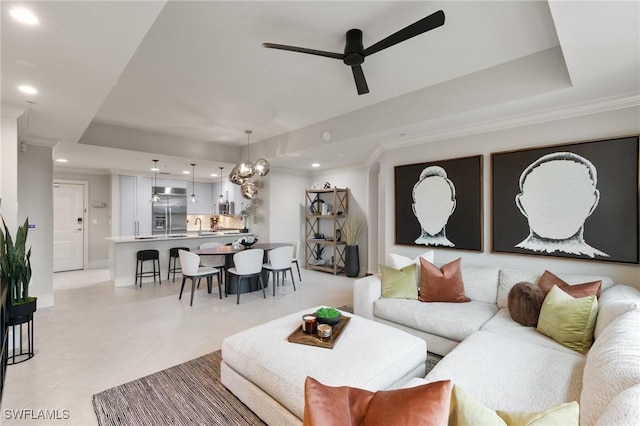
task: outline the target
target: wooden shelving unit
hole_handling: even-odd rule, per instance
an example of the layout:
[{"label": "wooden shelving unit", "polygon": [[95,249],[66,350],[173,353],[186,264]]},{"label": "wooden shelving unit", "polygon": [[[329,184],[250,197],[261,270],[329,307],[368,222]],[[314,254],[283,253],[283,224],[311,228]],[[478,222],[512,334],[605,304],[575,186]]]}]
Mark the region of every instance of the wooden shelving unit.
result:
[{"label": "wooden shelving unit", "polygon": [[[348,188],[334,188],[328,189],[310,189],[305,191],[305,217],[306,221],[305,232],[305,268],[337,274],[344,273],[345,255],[345,243],[341,236],[344,222],[348,213]],[[318,264],[317,255],[318,247],[324,247],[323,260],[330,259],[328,263]],[[320,234],[325,237],[317,238]],[[330,254],[326,252],[330,250]]]}]

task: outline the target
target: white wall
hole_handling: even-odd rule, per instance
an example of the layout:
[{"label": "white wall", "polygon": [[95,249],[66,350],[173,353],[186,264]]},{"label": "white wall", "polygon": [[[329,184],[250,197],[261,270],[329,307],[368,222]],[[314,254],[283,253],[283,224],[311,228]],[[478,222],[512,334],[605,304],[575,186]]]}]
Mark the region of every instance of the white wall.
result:
[{"label": "white wall", "polygon": [[[59,172],[54,172],[53,176],[54,180],[58,179],[67,180],[85,181],[89,183],[88,218],[88,227],[85,228],[89,231],[88,258],[88,268],[104,268],[108,267],[109,254],[109,243],[105,238],[111,235],[111,180],[110,175],[77,173]],[[99,207],[104,204],[106,207]]]},{"label": "white wall", "polygon": [[616,283],[632,285],[640,288],[640,266],[598,261],[578,260],[568,260],[543,256],[496,254],[491,253],[490,217],[490,153],[541,146],[611,138],[636,134],[640,133],[640,108],[634,107],[620,110],[488,133],[434,142],[391,150],[384,153],[381,158],[379,202],[382,206],[380,223],[384,225],[384,230],[379,236],[379,244],[385,248],[384,257],[379,262],[386,263],[390,251],[413,257],[425,251],[424,247],[396,246],[394,234],[394,166],[454,158],[471,155],[484,154],[483,177],[484,227],[483,231],[484,253],[455,250],[436,249],[436,262],[446,262],[462,256],[464,264],[487,264],[513,268],[518,268],[541,272],[546,269],[559,273],[571,273],[601,275],[612,277]]},{"label": "white wall", "polygon": [[53,305],[53,191],[52,186],[53,172],[52,149],[47,147],[28,145],[26,152],[19,152],[18,159],[18,214],[19,222],[23,222],[25,218],[29,217],[29,223],[36,225],[37,229],[30,229],[28,234],[27,245],[32,247],[31,261],[33,272],[29,289],[30,295],[38,297],[37,309]]},{"label": "white wall", "polygon": [[18,144],[17,121],[17,115],[11,113],[12,109],[7,110],[6,106],[2,104],[1,131],[0,160],[0,190],[1,212],[6,224],[10,230],[16,229],[18,222],[18,193],[17,189],[18,173],[17,169],[18,159]]},{"label": "white wall", "polygon": [[302,249],[303,247],[305,228],[305,190],[310,187],[308,176],[298,174],[283,172],[276,172],[272,171],[269,176],[269,184],[271,189],[269,203],[269,220],[270,236],[272,241],[277,242],[292,240],[300,240]]}]

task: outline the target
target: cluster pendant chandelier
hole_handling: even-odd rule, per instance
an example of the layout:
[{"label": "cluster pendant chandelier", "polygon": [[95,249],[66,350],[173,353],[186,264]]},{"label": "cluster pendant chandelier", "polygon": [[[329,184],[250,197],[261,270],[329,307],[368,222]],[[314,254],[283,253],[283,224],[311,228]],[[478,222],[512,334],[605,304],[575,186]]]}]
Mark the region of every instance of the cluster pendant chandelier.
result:
[{"label": "cluster pendant chandelier", "polygon": [[258,159],[255,163],[251,163],[249,152],[251,130],[245,130],[247,137],[247,160],[239,163],[234,167],[229,175],[229,180],[233,183],[241,186],[241,191],[243,198],[251,200],[258,194],[258,188],[255,182],[250,180],[253,176],[263,177],[269,174],[270,168],[269,162],[263,158]]}]

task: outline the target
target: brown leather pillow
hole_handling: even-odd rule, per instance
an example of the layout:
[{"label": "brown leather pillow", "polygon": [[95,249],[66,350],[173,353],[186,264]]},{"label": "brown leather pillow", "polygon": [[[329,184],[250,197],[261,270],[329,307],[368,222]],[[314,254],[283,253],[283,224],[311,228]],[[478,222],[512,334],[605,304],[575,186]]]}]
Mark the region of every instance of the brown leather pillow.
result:
[{"label": "brown leather pillow", "polygon": [[461,257],[439,268],[423,258],[420,258],[421,269],[419,299],[422,302],[468,302],[471,300],[466,297],[460,267]]},{"label": "brown leather pillow", "polygon": [[568,294],[575,298],[584,297],[594,295],[599,299],[602,282],[601,280],[586,283],[571,285],[566,282],[547,270],[546,269],[538,282],[538,286],[547,294],[551,289],[555,285]]},{"label": "brown leather pillow", "polygon": [[524,326],[533,327],[537,326],[540,310],[546,294],[542,289],[531,283],[521,282],[514,285],[511,289],[508,295],[508,307],[510,315],[514,321]]},{"label": "brown leather pillow", "polygon": [[332,387],[324,385],[311,377],[307,377],[305,383],[305,402],[303,426],[350,425],[375,426],[401,426],[440,425],[447,426],[449,417],[452,385],[451,381],[440,381],[410,388],[374,392],[346,386],[338,387]]}]

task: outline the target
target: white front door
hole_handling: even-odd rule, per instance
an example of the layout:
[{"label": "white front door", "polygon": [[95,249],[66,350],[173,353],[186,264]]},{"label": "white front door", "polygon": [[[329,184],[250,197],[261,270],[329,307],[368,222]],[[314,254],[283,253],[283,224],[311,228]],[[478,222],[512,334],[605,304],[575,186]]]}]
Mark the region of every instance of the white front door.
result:
[{"label": "white front door", "polygon": [[84,230],[85,226],[84,203],[84,188],[82,184],[54,183],[54,194],[54,272],[84,269]]}]

